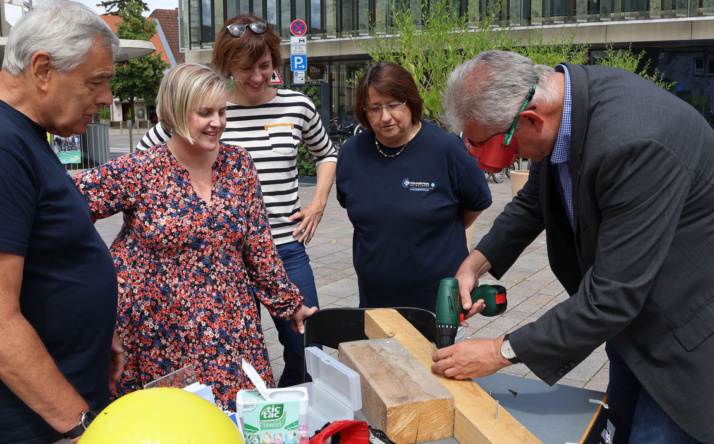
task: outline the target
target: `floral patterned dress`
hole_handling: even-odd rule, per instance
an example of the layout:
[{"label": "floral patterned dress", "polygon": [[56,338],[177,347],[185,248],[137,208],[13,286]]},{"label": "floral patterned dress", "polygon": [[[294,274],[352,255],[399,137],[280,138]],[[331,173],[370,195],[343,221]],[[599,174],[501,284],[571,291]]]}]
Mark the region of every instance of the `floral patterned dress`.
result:
[{"label": "floral patterned dress", "polygon": [[165,144],[148,151],[137,151],[75,176],[76,183],[87,198],[94,221],[123,211],[125,224],[111,246],[117,272],[126,282],[119,302],[117,327],[128,356],[125,370],[118,383],[116,397],[141,388],[145,384],[190,364],[195,364],[199,381],[212,387],[220,407],[234,412],[237,390],[254,387],[241,369],[241,358],[251,363],[270,387],[274,383],[255,298],[259,299],[272,314],[288,320],[304,301],[286,275],[273,243],[255,167],[250,156],[243,148],[222,144],[213,169],[212,196],[210,206],[194,192],[188,172],[176,160]]}]

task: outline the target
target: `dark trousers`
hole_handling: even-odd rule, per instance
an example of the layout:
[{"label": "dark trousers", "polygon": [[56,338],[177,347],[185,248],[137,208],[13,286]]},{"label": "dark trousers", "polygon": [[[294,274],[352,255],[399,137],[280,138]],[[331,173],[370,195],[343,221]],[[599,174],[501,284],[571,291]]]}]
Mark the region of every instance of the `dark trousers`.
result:
[{"label": "dark trousers", "polygon": [[664,412],[639,381],[612,344],[608,342],[605,347],[610,363],[608,393],[608,403],[611,409],[621,417],[621,424],[615,434],[615,444],[696,444],[700,442],[695,440],[685,432]]}]

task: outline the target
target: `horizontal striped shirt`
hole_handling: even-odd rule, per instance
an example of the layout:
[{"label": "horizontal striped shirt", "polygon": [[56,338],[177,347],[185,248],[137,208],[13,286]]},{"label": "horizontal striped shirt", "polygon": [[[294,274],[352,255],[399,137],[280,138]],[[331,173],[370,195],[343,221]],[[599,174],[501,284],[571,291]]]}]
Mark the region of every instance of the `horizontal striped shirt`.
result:
[{"label": "horizontal striped shirt", "polygon": [[[337,153],[330,140],[313,102],[303,94],[291,90],[279,89],[274,99],[267,103],[255,106],[245,106],[228,103],[226,112],[227,126],[220,140],[224,143],[243,147],[250,153],[257,169],[273,237],[277,246],[295,241],[291,234],[298,221],[289,221],[288,217],[299,211],[297,156],[299,144],[303,143],[313,155],[318,166],[324,162],[336,162]],[[158,124],[149,130],[137,145],[137,149],[147,149],[167,141],[171,136]]]}]

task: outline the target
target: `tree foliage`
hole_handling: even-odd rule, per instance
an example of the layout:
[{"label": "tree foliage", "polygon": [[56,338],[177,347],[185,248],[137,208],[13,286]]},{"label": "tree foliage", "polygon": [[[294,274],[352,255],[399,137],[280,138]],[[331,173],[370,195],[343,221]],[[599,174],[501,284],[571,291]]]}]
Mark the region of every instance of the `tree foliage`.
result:
[{"label": "tree foliage", "polygon": [[[409,71],[413,76],[423,98],[426,118],[438,124],[442,107],[441,103],[448,76],[455,67],[483,51],[493,49],[511,50],[528,57],[536,63],[551,66],[564,62],[583,64],[588,62],[588,46],[573,44],[576,29],[569,34],[564,30],[562,35],[547,41],[543,36],[543,28],[532,27],[524,34],[515,34],[510,26],[498,21],[502,5],[499,1],[489,2],[489,11],[481,17],[460,16],[456,2],[449,0],[413,0],[399,1],[391,0],[389,4],[391,21],[391,28],[385,29],[372,26],[369,33],[371,38],[356,41],[376,61],[387,61],[397,63]],[[647,74],[648,64],[641,70],[636,70],[645,53],[633,54],[631,48],[625,51],[614,51],[610,44],[608,57],[599,62],[630,70],[666,88],[668,84],[662,80],[657,70],[652,74]],[[361,71],[356,73],[356,81],[363,75]]]},{"label": "tree foliage", "polygon": [[[134,114],[134,99],[143,99],[148,108],[154,106],[160,82],[163,77],[163,72],[171,66],[162,60],[160,54],[157,53],[115,63],[115,75],[111,82],[112,91],[115,97],[122,101],[130,101],[132,121]],[[141,2],[129,2],[119,14],[123,21],[117,24],[117,36],[122,39],[142,40],[149,41],[156,33],[156,23],[141,16]]]},{"label": "tree foliage", "polygon": [[148,20],[142,16],[142,12],[145,5],[140,1],[126,1],[122,9],[116,14],[123,20],[117,23],[117,36],[121,39],[129,39],[149,41],[156,33],[156,23],[152,20]]},{"label": "tree foliage", "polygon": [[622,68],[637,74],[644,78],[648,79],[662,88],[670,90],[677,82],[665,80],[657,68],[654,69],[652,73],[649,72],[650,60],[642,61],[645,55],[644,51],[634,54],[631,43],[627,50],[616,50],[611,43],[607,43],[605,50],[605,57],[596,58],[595,63],[601,65]]},{"label": "tree foliage", "polygon": [[514,42],[505,28],[491,26],[496,20],[497,12],[494,7],[474,28],[470,25],[467,17],[460,16],[456,3],[446,0],[419,1],[412,6],[407,2],[400,3],[390,2],[389,6],[392,19],[391,33],[387,34],[372,26],[369,33],[372,39],[360,40],[358,44],[376,61],[389,61],[401,65],[413,75],[422,97],[427,118],[437,121],[441,105],[441,96],[448,75],[453,68],[482,51],[494,48],[504,49],[512,47]]},{"label": "tree foliage", "polygon": [[141,7],[141,12],[148,12],[149,10],[148,5],[141,0],[106,0],[96,5],[97,7],[101,7],[105,9],[107,15],[120,15],[120,12],[126,10],[128,3],[138,3]]},{"label": "tree foliage", "polygon": [[553,38],[549,41],[545,41],[542,28],[530,28],[524,39],[513,50],[524,56],[529,58],[536,64],[550,66],[555,66],[560,63],[565,62],[576,64],[585,64],[588,60],[588,53],[587,46],[583,45],[577,45],[573,43],[575,33],[567,34],[564,27],[562,34]]},{"label": "tree foliage", "polygon": [[106,106],[102,105],[99,110],[98,117],[100,120],[109,121],[111,118],[111,111],[109,106]]}]

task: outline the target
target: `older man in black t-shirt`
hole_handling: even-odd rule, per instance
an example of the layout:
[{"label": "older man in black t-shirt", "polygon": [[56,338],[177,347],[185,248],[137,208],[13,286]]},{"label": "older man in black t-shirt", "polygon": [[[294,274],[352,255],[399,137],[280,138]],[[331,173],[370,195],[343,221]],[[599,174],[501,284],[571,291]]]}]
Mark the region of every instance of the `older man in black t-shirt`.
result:
[{"label": "older man in black t-shirt", "polygon": [[92,418],[92,411],[98,411],[109,403],[109,386],[122,367],[121,347],[117,342],[112,346],[116,318],[117,282],[112,259],[105,244],[92,225],[86,200],[75,186],[48,143],[47,132],[65,137],[83,133],[101,105],[109,105],[112,100],[109,82],[113,75],[114,52],[118,50],[118,39],[98,15],[87,7],[75,2],[49,0],[21,18],[10,33],[0,76],[0,242],[0,438],[3,443],[51,443],[64,438],[76,442]]}]

